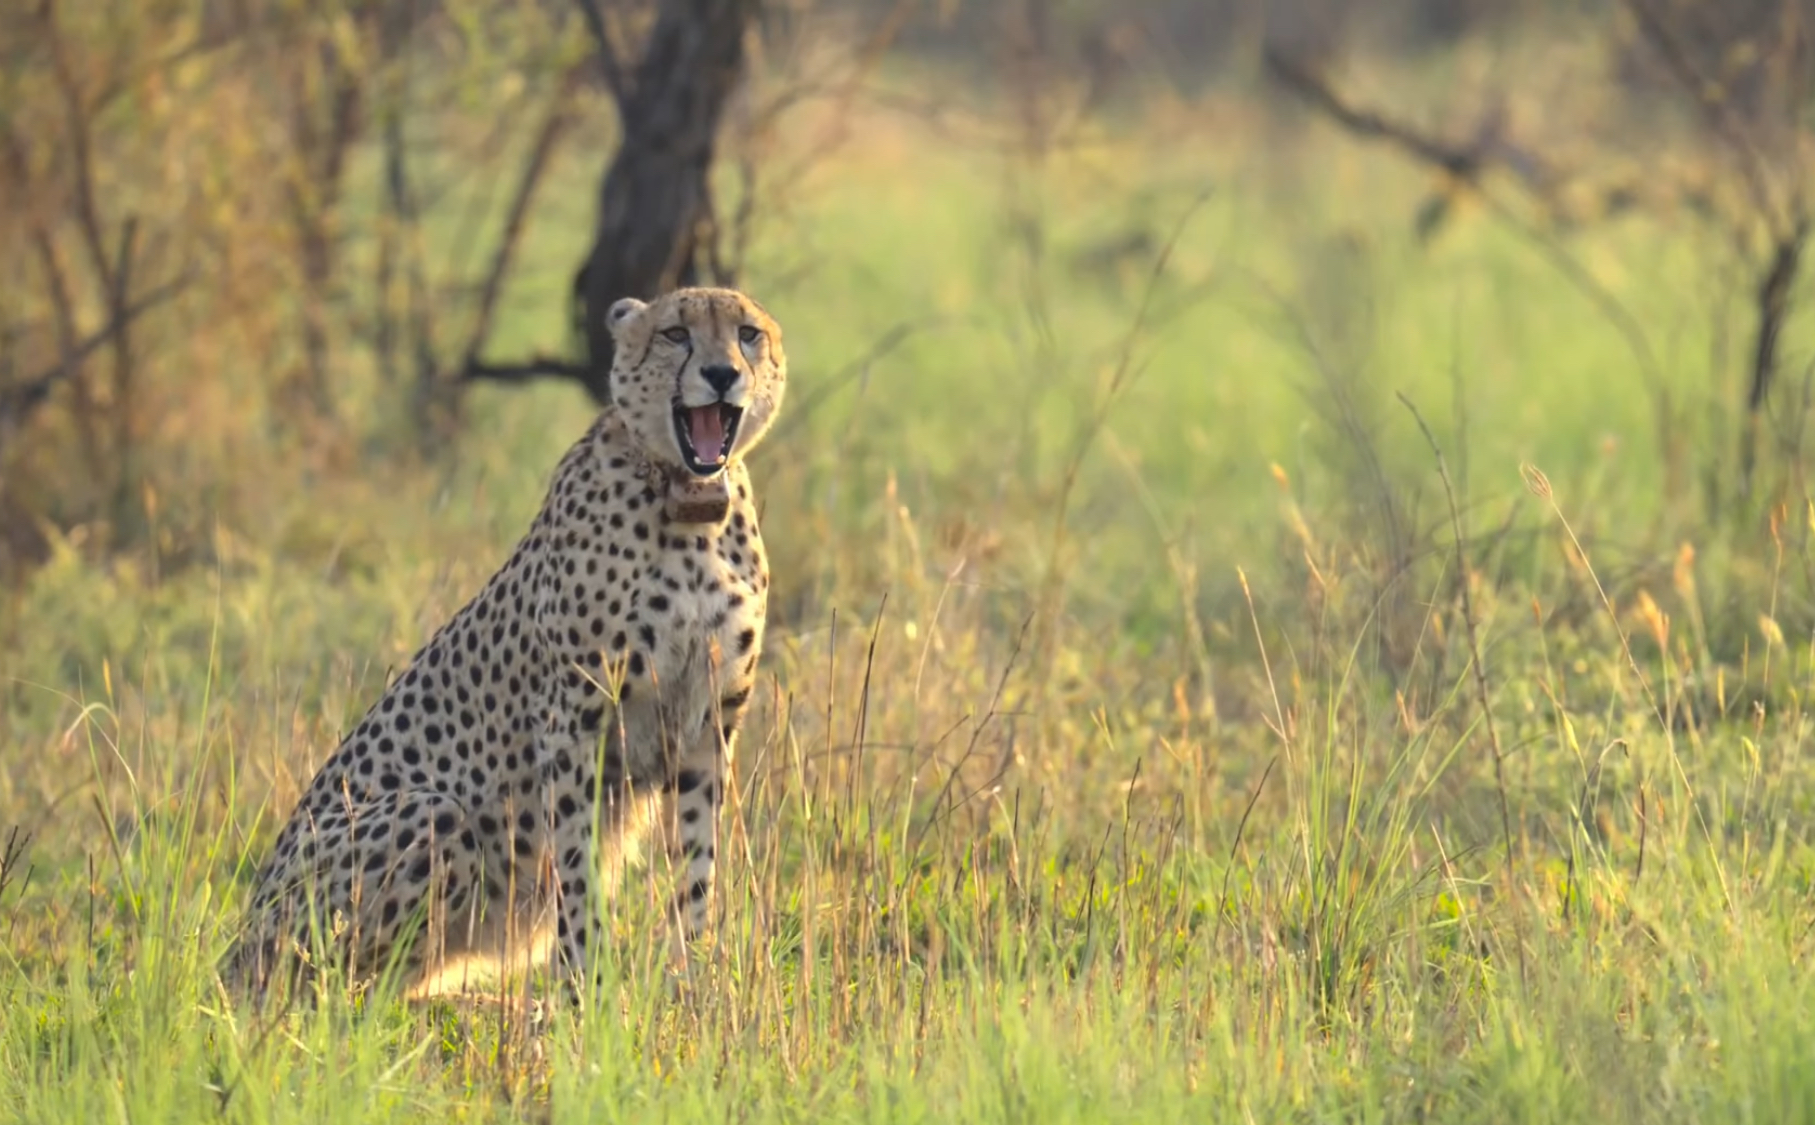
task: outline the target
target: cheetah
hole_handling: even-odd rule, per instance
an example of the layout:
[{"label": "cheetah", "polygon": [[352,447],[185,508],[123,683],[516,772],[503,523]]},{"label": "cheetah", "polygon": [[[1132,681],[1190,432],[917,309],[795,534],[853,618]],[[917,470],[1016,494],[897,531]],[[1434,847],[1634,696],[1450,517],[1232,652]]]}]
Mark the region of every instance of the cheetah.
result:
[{"label": "cheetah", "polygon": [[705,928],[711,910],[718,815],[738,729],[751,698],[764,627],[769,579],[745,457],[771,427],[783,399],[787,368],[779,326],[753,299],[732,289],[686,288],[646,303],[626,297],[606,314],[615,346],[608,406],[559,463],[538,515],[501,569],[418,651],[315,775],[255,879],[245,923],[222,971],[226,983],[263,997],[274,979],[302,980],[328,957],[358,983],[390,969],[408,996],[449,991],[472,971],[493,972],[552,962],[571,986],[599,954],[601,904],[613,894],[624,865],[660,829],[681,874],[673,905],[677,951]]}]

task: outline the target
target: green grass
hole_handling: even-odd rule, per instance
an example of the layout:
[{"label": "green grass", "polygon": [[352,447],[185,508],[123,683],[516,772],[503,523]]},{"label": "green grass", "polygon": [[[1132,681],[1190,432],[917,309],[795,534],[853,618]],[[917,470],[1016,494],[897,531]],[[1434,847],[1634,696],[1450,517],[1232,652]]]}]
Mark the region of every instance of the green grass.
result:
[{"label": "green grass", "polygon": [[[1529,243],[1479,212],[1420,247],[1409,220],[1425,183],[1383,157],[1316,133],[1277,142],[1241,103],[1211,144],[1140,122],[1056,156],[1011,205],[1003,160],[884,115],[791,193],[755,245],[747,281],[787,329],[795,411],[756,460],[777,571],[774,632],[727,819],[723,930],[687,980],[663,975],[652,889],[635,880],[613,916],[613,981],[585,1012],[529,1029],[515,1016],[338,996],[273,1020],[236,1007],[212,979],[255,864],[310,771],[408,653],[482,582],[534,511],[547,472],[587,419],[572,391],[478,391],[457,455],[429,469],[374,455],[357,469],[268,487],[258,519],[217,530],[204,567],[60,551],[6,606],[0,672],[0,820],[31,835],[0,896],[0,1118],[30,1122],[1419,1120],[1784,1122],[1815,1119],[1810,720],[1804,705],[1815,678],[1806,498],[1786,487],[1779,549],[1761,501],[1711,518],[1696,482],[1728,449],[1733,389],[1705,374],[1726,295],[1705,292],[1704,247],[1658,219],[1627,218],[1566,236],[1564,245],[1654,333],[1682,435],[1665,448],[1627,342]],[[593,169],[572,163],[537,219],[498,352],[561,343],[560,289]],[[1463,492],[1470,587],[1505,780],[1481,718],[1446,504],[1430,451],[1396,391],[1430,420]],[[832,379],[900,323],[919,328],[858,378]],[[1130,336],[1158,248],[1177,230],[1145,331]],[[1089,251],[1142,229],[1149,247],[1118,266],[1090,265]],[[1526,491],[1524,462],[1548,474],[1556,510]],[[1040,251],[1006,219],[1015,208],[1035,217]]]}]

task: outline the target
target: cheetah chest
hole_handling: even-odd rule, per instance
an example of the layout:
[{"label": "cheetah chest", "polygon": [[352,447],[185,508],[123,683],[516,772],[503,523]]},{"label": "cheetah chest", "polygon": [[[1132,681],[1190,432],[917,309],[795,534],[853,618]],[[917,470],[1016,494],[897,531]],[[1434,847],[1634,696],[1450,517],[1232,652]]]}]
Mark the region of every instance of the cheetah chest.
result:
[{"label": "cheetah chest", "polygon": [[764,616],[764,596],[753,523],[746,518],[733,533],[729,525],[715,534],[669,533],[644,572],[645,582],[631,600],[632,656],[625,671],[632,691],[623,694],[621,715],[631,742],[627,759],[633,773],[649,781],[666,772],[675,752],[715,733],[725,699],[746,694],[754,672]]},{"label": "cheetah chest", "polygon": [[703,554],[698,572],[660,575],[660,589],[643,598],[641,609],[656,633],[652,667],[663,700],[670,698],[669,686],[685,696],[716,699],[722,690],[730,690],[743,676],[743,664],[754,654],[755,634],[761,623],[761,595],[750,578],[720,558]]}]

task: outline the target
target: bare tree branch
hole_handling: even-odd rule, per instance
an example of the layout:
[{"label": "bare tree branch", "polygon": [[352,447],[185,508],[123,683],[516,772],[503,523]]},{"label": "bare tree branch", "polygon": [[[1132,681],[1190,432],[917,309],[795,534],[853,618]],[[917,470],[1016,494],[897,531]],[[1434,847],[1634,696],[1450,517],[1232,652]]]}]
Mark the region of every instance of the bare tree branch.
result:
[{"label": "bare tree branch", "polygon": [[1266,70],[1279,82],[1348,131],[1361,137],[1385,141],[1422,163],[1434,165],[1461,180],[1472,183],[1477,180],[1486,162],[1486,155],[1479,146],[1467,147],[1430,136],[1372,111],[1357,107],[1336,93],[1324,78],[1309,66],[1292,57],[1273,44],[1264,47],[1263,60]]},{"label": "bare tree branch", "polygon": [[46,400],[57,383],[73,374],[85,360],[112,342],[129,323],[153,308],[174,298],[187,288],[192,279],[183,274],[150,290],[127,305],[97,332],[70,345],[56,364],[11,386],[0,387],[0,419],[15,423]]},{"label": "bare tree branch", "polygon": [[1673,77],[1704,117],[1710,132],[1718,141],[1731,149],[1741,167],[1741,177],[1759,212],[1780,242],[1788,227],[1796,225],[1780,214],[1771,192],[1766,162],[1745,125],[1726,98],[1720,96],[1718,84],[1700,72],[1683,47],[1648,0],[1624,0],[1624,6],[1633,17],[1645,40],[1659,56]]},{"label": "bare tree branch", "polygon": [[94,424],[96,413],[88,381],[79,377],[80,365],[77,359],[79,342],[74,298],[54,239],[42,225],[33,231],[33,243],[43,270],[53,313],[59,354],[58,377],[70,380],[76,397],[74,424],[82,442],[83,452],[89,465],[100,465],[102,455]]},{"label": "bare tree branch", "polygon": [[1741,493],[1750,493],[1757,452],[1757,440],[1761,416],[1775,376],[1780,339],[1789,309],[1789,297],[1798,275],[1808,232],[1807,220],[1799,220],[1791,232],[1777,240],[1770,264],[1759,283],[1755,296],[1756,328],[1752,369],[1746,405],[1747,417],[1741,440]]},{"label": "bare tree branch", "polygon": [[[1742,496],[1751,493],[1762,413],[1774,383],[1782,332],[1789,313],[1789,297],[1797,281],[1810,224],[1807,197],[1792,183],[1786,200],[1773,191],[1772,159],[1757,132],[1734,105],[1723,84],[1697,65],[1686,42],[1652,0],[1623,0],[1623,8],[1633,17],[1642,38],[1699,113],[1712,140],[1730,151],[1737,176],[1750,198],[1757,222],[1766,230],[1772,246],[1761,262],[1754,294],[1754,341],[1740,442],[1740,489]],[[1783,109],[1789,127],[1795,128],[1802,83],[1786,79]],[[1737,237],[1742,255],[1751,259],[1750,230],[1741,230]],[[1784,4],[1783,12],[1794,20],[1796,5]],[[1784,40],[1793,42],[1800,36],[1792,30]]]},{"label": "bare tree branch", "polygon": [[1757,412],[1762,406],[1768,391],[1769,374],[1774,368],[1778,342],[1787,308],[1789,294],[1797,274],[1807,229],[1806,225],[1798,228],[1791,238],[1777,245],[1771,264],[1759,286],[1756,300],[1759,316],[1759,333],[1755,348],[1754,371],[1747,404],[1750,411]]},{"label": "bare tree branch", "polygon": [[[1276,78],[1345,129],[1361,137],[1385,141],[1417,161],[1432,165],[1474,186],[1505,145],[1481,142],[1470,148],[1432,137],[1375,111],[1359,108],[1333,89],[1325,79],[1310,68],[1268,46],[1265,65]],[[1506,206],[1489,201],[1500,216],[1531,243],[1592,302],[1626,340],[1655,394],[1664,394],[1662,368],[1638,319],[1559,244],[1538,226],[1514,214]],[[1546,178],[1542,163],[1526,153],[1524,162],[1513,169],[1527,186],[1539,187]],[[1492,129],[1483,129],[1482,138],[1493,138]]]},{"label": "bare tree branch", "polygon": [[526,158],[493,258],[481,284],[476,314],[459,369],[435,385],[457,386],[478,381],[518,383],[547,378],[575,380],[600,404],[608,402],[612,349],[602,310],[620,296],[649,296],[677,285],[696,284],[701,268],[715,266],[710,174],[720,121],[733,88],[744,77],[744,37],[760,9],[761,0],[663,0],[632,79],[628,78],[600,0],[575,0],[594,38],[601,69],[617,103],[624,136],[600,187],[599,224],[590,253],[573,280],[574,319],[588,346],[584,363],[538,355],[522,362],[494,364],[479,359],[488,340],[497,304],[534,196],[569,120],[567,103],[579,70],[566,75]]},{"label": "bare tree branch", "polygon": [[[1418,162],[1434,166],[1479,190],[1483,176],[1496,159],[1517,156],[1506,164],[1527,188],[1541,195],[1550,177],[1542,160],[1508,146],[1491,127],[1481,129],[1475,145],[1462,146],[1430,136],[1378,112],[1354,106],[1314,70],[1270,46],[1266,50],[1265,64],[1274,77],[1346,130],[1360,137],[1386,142]],[[1483,191],[1483,197],[1496,214],[1534,247],[1558,272],[1587,298],[1628,345],[1652,399],[1659,440],[1664,450],[1667,470],[1674,471],[1674,461],[1668,455],[1676,429],[1673,404],[1660,362],[1641,321],[1549,232]]]},{"label": "bare tree branch", "polygon": [[395,385],[401,382],[397,347],[402,337],[397,306],[397,276],[402,255],[398,244],[406,233],[414,234],[412,206],[403,189],[405,159],[403,126],[414,69],[405,47],[420,16],[419,0],[398,0],[386,6],[378,22],[380,57],[397,60],[383,74],[379,110],[383,173],[379,178],[379,219],[375,228],[373,342],[379,371],[386,382]]},{"label": "bare tree branch", "polygon": [[91,129],[93,114],[69,59],[56,18],[54,5],[46,4],[41,14],[44,34],[50,47],[50,55],[59,93],[64,103],[66,134],[75,171],[74,186],[74,211],[92,267],[105,288],[112,289],[111,270],[95,191]]},{"label": "bare tree branch", "polygon": [[113,359],[113,394],[110,404],[113,426],[114,513],[116,523],[126,519],[137,471],[134,426],[134,356],[129,333],[132,317],[128,315],[138,230],[137,217],[128,215],[120,231],[118,251],[107,280],[109,324],[115,326],[111,336]]},{"label": "bare tree branch", "polygon": [[511,384],[520,384],[549,378],[568,379],[584,383],[589,371],[588,366],[557,358],[539,355],[523,363],[511,364],[491,364],[470,361],[458,374],[458,378],[464,382],[490,381]]},{"label": "bare tree branch", "polygon": [[703,240],[712,213],[710,176],[721,121],[733,91],[745,75],[745,40],[761,9],[761,0],[663,0],[647,37],[632,86],[619,106],[623,138],[599,188],[598,222],[592,247],[574,282],[581,300],[588,372],[584,385],[597,403],[608,402],[613,346],[603,314],[613,301],[628,296],[648,298],[673,286],[695,284],[707,256]]},{"label": "bare tree branch", "polygon": [[594,40],[602,76],[608,89],[621,109],[626,103],[630,95],[629,81],[599,4],[599,0],[574,0]]}]

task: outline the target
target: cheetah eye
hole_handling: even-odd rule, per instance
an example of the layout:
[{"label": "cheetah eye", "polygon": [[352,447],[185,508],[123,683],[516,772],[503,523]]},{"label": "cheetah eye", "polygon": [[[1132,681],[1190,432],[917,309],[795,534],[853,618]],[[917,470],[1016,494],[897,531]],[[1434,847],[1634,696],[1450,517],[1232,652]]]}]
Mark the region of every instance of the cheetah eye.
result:
[{"label": "cheetah eye", "polygon": [[676,344],[684,345],[688,343],[690,335],[686,327],[676,326],[662,330],[662,335],[670,341]]},{"label": "cheetah eye", "polygon": [[739,328],[738,334],[740,341],[747,345],[756,343],[762,336],[762,332],[759,328],[749,325],[744,325]]}]

